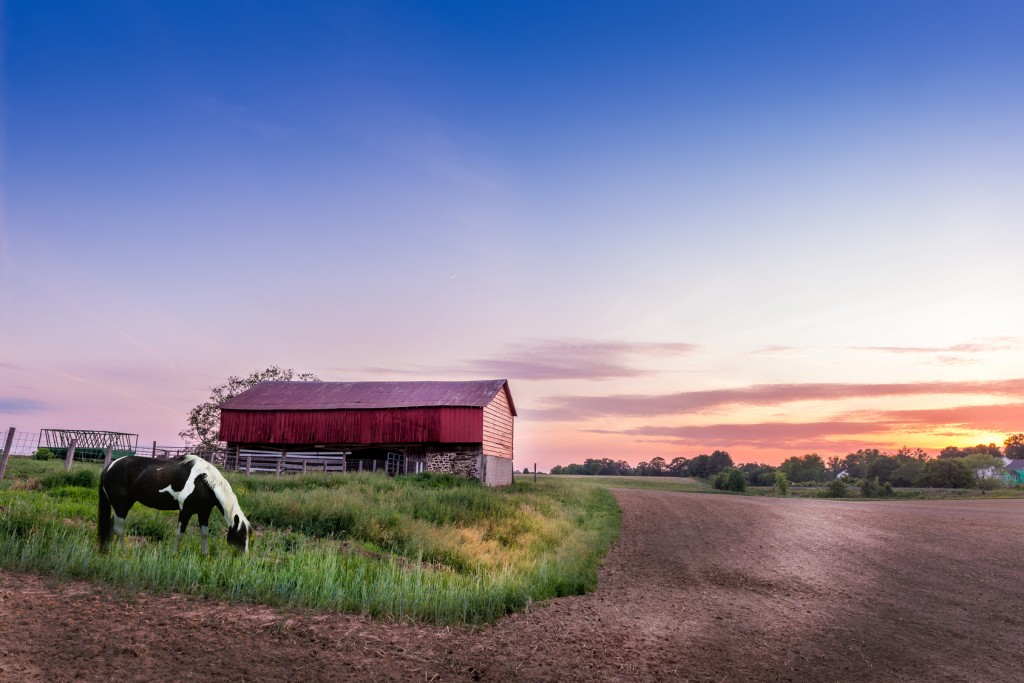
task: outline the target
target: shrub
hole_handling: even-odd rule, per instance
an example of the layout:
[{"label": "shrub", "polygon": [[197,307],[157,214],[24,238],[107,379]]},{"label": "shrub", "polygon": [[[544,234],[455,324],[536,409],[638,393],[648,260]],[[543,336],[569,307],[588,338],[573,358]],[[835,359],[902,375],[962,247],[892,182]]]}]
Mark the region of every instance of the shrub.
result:
[{"label": "shrub", "polygon": [[891,482],[886,482],[883,486],[882,495],[885,497],[889,497],[895,494],[893,486]]},{"label": "shrub", "polygon": [[949,459],[945,460],[931,460],[925,463],[920,482],[921,486],[940,488],[977,488],[977,480],[974,473],[959,459]]},{"label": "shrub", "polygon": [[877,476],[872,479],[864,478],[860,484],[860,489],[862,497],[869,498],[879,497],[881,493],[881,486],[879,482],[879,478]]},{"label": "shrub", "polygon": [[847,496],[847,484],[841,479],[835,479],[827,484],[825,488],[825,497],[836,498],[842,498]]},{"label": "shrub", "polygon": [[780,496],[787,496],[789,483],[784,473],[778,470],[775,474],[775,486],[777,491]]},{"label": "shrub", "polygon": [[48,448],[43,447],[38,449],[33,453],[32,457],[37,460],[48,460],[55,459],[57,456]]},{"label": "shrub", "polygon": [[742,492],[746,491],[746,479],[742,471],[732,468],[725,468],[716,475],[713,480],[713,487],[720,490]]}]

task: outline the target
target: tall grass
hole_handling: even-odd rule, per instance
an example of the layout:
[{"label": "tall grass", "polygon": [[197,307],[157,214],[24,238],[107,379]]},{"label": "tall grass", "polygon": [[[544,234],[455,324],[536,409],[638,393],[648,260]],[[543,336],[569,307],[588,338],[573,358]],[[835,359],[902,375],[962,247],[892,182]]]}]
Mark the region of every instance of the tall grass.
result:
[{"label": "tall grass", "polygon": [[420,475],[390,479],[380,474],[229,477],[242,506],[258,530],[248,556],[239,556],[221,540],[224,530],[218,513],[211,522],[210,556],[198,554],[198,533],[192,531],[177,554],[172,552],[176,515],[136,506],[126,520],[130,542],[103,556],[96,551],[95,531],[97,467],[81,464],[65,475],[58,463],[23,464],[20,460],[9,468],[9,479],[0,486],[0,567],[94,580],[127,589],[165,593],[173,591],[212,598],[320,610],[336,610],[447,623],[484,623],[542,599],[591,591],[596,585],[599,563],[618,534],[619,510],[608,490],[566,481],[521,482],[504,489],[487,489],[477,482],[443,475]]}]

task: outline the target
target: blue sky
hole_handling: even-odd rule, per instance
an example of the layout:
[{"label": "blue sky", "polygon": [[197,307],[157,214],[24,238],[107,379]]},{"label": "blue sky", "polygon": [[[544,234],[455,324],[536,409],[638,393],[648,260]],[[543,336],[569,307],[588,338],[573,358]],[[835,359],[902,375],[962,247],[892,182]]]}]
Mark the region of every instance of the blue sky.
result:
[{"label": "blue sky", "polygon": [[[508,375],[523,415],[516,438],[527,460],[551,464],[593,453],[636,460],[730,447],[741,460],[905,442],[931,448],[1023,430],[1005,417],[1024,397],[976,385],[1019,377],[1024,325],[1011,315],[1020,300],[1024,158],[1024,9],[1017,3],[862,2],[480,3],[52,2],[7,2],[4,17],[4,219],[0,234],[0,420],[30,429],[58,426],[117,428],[169,443],[210,384],[275,363],[340,380]],[[822,384],[851,386],[844,398],[745,403],[646,414],[568,411],[566,405],[620,405],[625,395],[663,406],[679,393]],[[896,426],[839,436],[867,408],[892,411],[969,409],[970,419]],[[869,388],[896,383],[929,387],[945,382],[943,391],[898,390],[878,405]],[[809,420],[836,430],[807,438]],[[775,442],[737,438],[760,429]]]}]

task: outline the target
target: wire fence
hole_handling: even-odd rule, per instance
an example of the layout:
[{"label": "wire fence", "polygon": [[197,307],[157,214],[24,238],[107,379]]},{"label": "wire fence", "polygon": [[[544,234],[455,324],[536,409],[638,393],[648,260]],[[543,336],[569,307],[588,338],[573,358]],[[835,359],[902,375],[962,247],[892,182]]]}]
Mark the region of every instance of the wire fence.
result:
[{"label": "wire fence", "polygon": [[[34,454],[38,448],[39,440],[39,433],[33,432],[21,432],[15,431],[14,439],[10,453],[11,456],[29,456]],[[4,447],[10,427],[0,428],[0,448]]]},{"label": "wire fence", "polygon": [[[210,448],[201,449],[182,445],[163,446],[153,442],[134,445],[130,451],[118,450],[116,456],[131,454],[162,459],[176,458],[189,454],[196,455],[224,469],[235,470],[248,474],[264,473],[280,475],[319,472],[325,473],[368,472],[392,475],[418,473],[426,470],[426,457],[407,457],[403,454],[391,453],[380,459],[352,459],[352,452],[281,452]],[[33,457],[41,447],[49,447],[42,432],[21,432],[15,431],[9,456]],[[78,446],[74,455],[75,460],[104,460],[104,453],[96,449]],[[54,457],[63,458],[67,453],[68,447],[51,448]],[[0,450],[5,446],[9,428],[0,428]]]},{"label": "wire fence", "polygon": [[[183,445],[161,446],[154,441],[148,444],[140,444],[131,449],[133,454],[148,457],[152,457],[164,459],[177,457],[191,453],[197,453],[195,448]],[[42,432],[23,432],[15,430],[10,456],[29,457],[35,455],[41,446],[46,447],[43,439],[41,439]],[[5,444],[10,427],[0,427],[0,450]],[[76,459],[79,459],[82,453],[88,450],[84,444],[78,444]]]}]

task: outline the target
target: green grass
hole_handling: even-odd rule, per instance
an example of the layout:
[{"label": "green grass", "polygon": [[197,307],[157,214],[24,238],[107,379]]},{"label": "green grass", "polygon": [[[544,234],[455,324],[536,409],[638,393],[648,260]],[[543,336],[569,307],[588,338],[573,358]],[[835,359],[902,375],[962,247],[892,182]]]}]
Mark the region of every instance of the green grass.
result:
[{"label": "green grass", "polygon": [[[645,476],[539,475],[538,480],[570,481],[587,486],[601,488],[623,488],[736,495],[744,495],[714,489],[710,479]],[[992,490],[984,491],[977,489],[901,488],[896,488],[892,496],[870,500],[926,500],[991,499],[1024,498],[1024,489],[1000,487]],[[787,498],[823,498],[825,493],[825,485],[817,486],[796,485],[790,483]],[[778,496],[774,486],[748,486],[745,495],[766,496]],[[853,500],[862,499],[859,487],[850,485],[846,499]],[[532,482],[532,475],[520,475],[520,477],[530,477]]]},{"label": "green grass", "polygon": [[537,483],[522,480],[505,489],[489,489],[474,481],[442,475],[417,475],[392,479],[372,474],[229,477],[240,503],[257,530],[248,556],[240,556],[226,545],[219,512],[211,520],[210,556],[201,557],[195,520],[178,553],[172,553],[176,514],[135,506],[127,519],[129,542],[106,555],[97,552],[95,535],[98,465],[78,464],[65,475],[62,463],[13,459],[0,489],[0,567],[91,580],[133,591],[167,592],[303,609],[344,611],[445,623],[484,623],[540,600],[594,590],[600,562],[618,535],[620,511],[608,489],[548,477]]},{"label": "green grass", "polygon": [[[850,485],[848,489],[847,496],[841,500],[951,500],[978,499],[1001,499],[1024,498],[1024,490],[1001,487],[993,490],[928,488],[895,488],[893,494],[887,497],[863,498],[858,487]],[[824,498],[826,490],[824,486],[795,486],[790,484],[788,497],[809,498]],[[748,495],[777,496],[774,487],[748,487]]]},{"label": "green grass", "polygon": [[[548,479],[559,481],[570,481],[586,485],[608,488],[622,488],[667,491],[721,493],[713,488],[710,480],[687,477],[627,476],[556,475],[555,475],[539,475],[538,482]],[[527,478],[533,475],[520,475]]]}]

